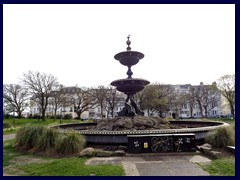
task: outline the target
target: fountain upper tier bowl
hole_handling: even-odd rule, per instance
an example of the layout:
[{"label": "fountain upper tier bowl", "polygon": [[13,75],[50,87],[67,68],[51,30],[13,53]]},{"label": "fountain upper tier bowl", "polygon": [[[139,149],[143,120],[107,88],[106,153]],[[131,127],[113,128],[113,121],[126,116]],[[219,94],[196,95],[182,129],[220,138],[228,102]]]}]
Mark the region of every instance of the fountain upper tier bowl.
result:
[{"label": "fountain upper tier bowl", "polygon": [[140,59],[142,59],[144,56],[144,54],[140,52],[134,51],[123,51],[125,52],[121,52],[115,55],[114,57],[116,60],[120,60],[118,61],[123,65],[128,66],[132,66],[138,63]]},{"label": "fountain upper tier bowl", "polygon": [[126,79],[122,79],[116,80],[112,82],[111,81],[111,85],[117,87],[117,90],[121,92],[124,92],[126,94],[135,94],[135,93],[140,91],[144,89],[144,86],[150,83],[149,81],[143,79],[137,78],[130,78]]}]

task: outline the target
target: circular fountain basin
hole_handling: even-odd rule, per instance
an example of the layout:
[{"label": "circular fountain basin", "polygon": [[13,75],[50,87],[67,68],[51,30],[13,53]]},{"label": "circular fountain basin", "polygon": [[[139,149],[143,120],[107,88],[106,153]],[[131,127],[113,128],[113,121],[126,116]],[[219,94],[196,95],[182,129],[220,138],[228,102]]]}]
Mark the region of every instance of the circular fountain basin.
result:
[{"label": "circular fountain basin", "polygon": [[88,145],[118,145],[120,144],[125,145],[129,142],[128,141],[127,135],[146,135],[169,134],[179,134],[194,133],[195,135],[195,139],[197,144],[204,142],[205,137],[208,132],[220,127],[230,126],[229,125],[229,124],[223,122],[213,121],[197,121],[191,120],[182,121],[184,120],[178,121],[173,120],[175,121],[169,121],[171,125],[181,125],[181,127],[185,126],[185,128],[177,129],[170,129],[148,130],[136,130],[126,131],[128,130],[122,131],[104,131],[96,130],[95,128],[97,124],[98,123],[87,123],[69,124],[65,124],[53,126],[53,128],[57,128],[59,131],[64,133],[67,130],[72,129],[78,131],[80,134],[85,135],[86,139]]}]

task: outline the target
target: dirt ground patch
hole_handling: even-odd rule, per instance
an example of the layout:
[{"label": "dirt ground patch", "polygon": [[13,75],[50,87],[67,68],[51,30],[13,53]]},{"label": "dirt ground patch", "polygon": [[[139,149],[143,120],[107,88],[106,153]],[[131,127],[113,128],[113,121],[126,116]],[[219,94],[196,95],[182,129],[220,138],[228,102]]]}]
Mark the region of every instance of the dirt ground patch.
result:
[{"label": "dirt ground patch", "polygon": [[21,165],[29,164],[34,163],[48,163],[52,162],[51,160],[47,160],[39,158],[34,157],[30,157],[25,155],[24,156],[20,156],[16,157],[10,161],[12,164]]},{"label": "dirt ground patch", "polygon": [[3,175],[6,176],[18,175],[19,176],[25,175],[25,172],[19,169],[18,166],[21,165],[31,164],[34,163],[34,164],[39,163],[49,163],[53,161],[51,160],[49,160],[38,158],[25,155],[21,156],[18,156],[14,158],[9,162],[12,163],[8,166],[3,168],[3,173],[4,171]]}]

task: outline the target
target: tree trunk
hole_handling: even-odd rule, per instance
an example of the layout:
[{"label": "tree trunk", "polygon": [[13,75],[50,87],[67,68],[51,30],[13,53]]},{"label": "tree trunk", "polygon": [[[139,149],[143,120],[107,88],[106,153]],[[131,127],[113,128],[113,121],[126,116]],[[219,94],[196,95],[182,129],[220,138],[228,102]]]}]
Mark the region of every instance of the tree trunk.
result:
[{"label": "tree trunk", "polygon": [[175,120],[179,120],[179,111],[180,110],[176,109],[175,116]]},{"label": "tree trunk", "polygon": [[101,117],[103,120],[103,105],[102,104],[100,105],[101,109]]},{"label": "tree trunk", "polygon": [[111,108],[111,115],[113,119],[114,116],[114,108]]},{"label": "tree trunk", "polygon": [[193,118],[193,109],[190,105],[190,117]]},{"label": "tree trunk", "polygon": [[21,118],[22,116],[22,114],[21,110],[17,110],[18,117]]},{"label": "tree trunk", "polygon": [[231,114],[232,114],[234,120],[235,120],[234,107],[233,103],[230,103]]},{"label": "tree trunk", "polygon": [[201,104],[198,100],[198,103],[200,111],[202,117],[204,117],[203,113],[203,109]]},{"label": "tree trunk", "polygon": [[80,121],[81,117],[81,111],[77,111],[77,117]]},{"label": "tree trunk", "polygon": [[207,106],[204,106],[204,117],[207,117],[207,111],[208,113],[207,109]]},{"label": "tree trunk", "polygon": [[42,109],[42,120],[45,121],[45,109]]},{"label": "tree trunk", "polygon": [[161,110],[159,111],[159,115],[162,119],[163,118],[162,115],[163,112]]},{"label": "tree trunk", "polygon": [[55,108],[54,111],[54,122],[56,119],[57,108]]}]

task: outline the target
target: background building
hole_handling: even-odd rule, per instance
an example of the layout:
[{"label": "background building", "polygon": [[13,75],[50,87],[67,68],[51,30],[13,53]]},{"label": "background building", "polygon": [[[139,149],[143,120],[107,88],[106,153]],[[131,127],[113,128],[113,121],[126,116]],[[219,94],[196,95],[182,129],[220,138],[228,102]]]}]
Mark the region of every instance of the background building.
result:
[{"label": "background building", "polygon": [[[180,104],[178,104],[178,108],[173,108],[167,112],[163,112],[163,117],[168,117],[175,118],[178,114],[179,118],[190,118],[191,116],[195,118],[202,117],[201,110],[196,98],[190,96],[194,92],[198,94],[204,104],[206,110],[202,109],[203,113],[206,114],[206,117],[210,117],[225,116],[230,115],[230,109],[227,104],[226,100],[219,92],[208,89],[208,85],[204,85],[201,82],[200,85],[192,86],[191,84],[179,85],[170,85],[173,89],[175,97],[184,97]],[[63,116],[69,113],[73,119],[77,117],[76,108],[76,101],[79,101],[82,89],[75,86],[76,87],[66,87],[61,90],[61,93],[65,99],[56,111],[56,115],[60,115]],[[103,118],[115,117],[123,108],[125,104],[126,95],[115,90],[113,95],[113,90],[111,96],[106,96],[102,110]],[[89,104],[85,111],[81,112],[81,119],[98,119],[102,118],[101,107],[97,102],[93,102],[96,104]],[[40,110],[35,101],[31,101],[30,106],[30,115],[41,115]],[[50,102],[46,110],[46,116],[54,116],[54,105]],[[114,106],[113,110],[113,114],[111,114],[111,109],[110,105]],[[159,114],[155,112],[154,116],[159,116]],[[146,110],[144,115],[147,115]],[[93,98],[92,101],[96,101]],[[106,99],[111,98],[113,99]]]}]

